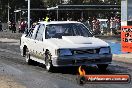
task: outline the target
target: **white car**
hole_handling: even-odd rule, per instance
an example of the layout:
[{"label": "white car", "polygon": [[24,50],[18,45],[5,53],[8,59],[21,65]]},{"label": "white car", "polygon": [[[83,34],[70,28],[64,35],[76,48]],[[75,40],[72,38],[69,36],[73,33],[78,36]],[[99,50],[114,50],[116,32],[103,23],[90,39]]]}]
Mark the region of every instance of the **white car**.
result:
[{"label": "white car", "polygon": [[38,22],[38,23],[33,30],[30,30],[27,35],[23,35],[21,38],[20,42],[20,46],[21,54],[26,58],[26,62],[31,65],[33,61],[39,62],[40,63],[45,64],[46,68],[48,71],[53,70],[53,67],[74,66],[78,66],[82,65],[86,66],[93,65],[97,65],[99,69],[103,69],[104,71],[107,67],[109,63],[110,64],[112,60],[112,56],[111,51],[109,44],[102,40],[94,37],[87,27],[81,23],[80,22],[70,21],[53,21],[49,22]]}]

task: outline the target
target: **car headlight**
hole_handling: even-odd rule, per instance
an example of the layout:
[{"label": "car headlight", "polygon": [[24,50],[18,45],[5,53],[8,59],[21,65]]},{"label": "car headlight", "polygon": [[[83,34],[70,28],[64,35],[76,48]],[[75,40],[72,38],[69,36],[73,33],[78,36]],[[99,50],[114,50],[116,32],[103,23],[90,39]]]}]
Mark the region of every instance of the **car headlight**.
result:
[{"label": "car headlight", "polygon": [[101,48],[99,54],[108,54],[112,51],[110,51],[110,47],[103,47],[105,48]]},{"label": "car headlight", "polygon": [[59,49],[58,51],[58,55],[61,56],[71,56],[72,54],[72,52],[68,49]]}]

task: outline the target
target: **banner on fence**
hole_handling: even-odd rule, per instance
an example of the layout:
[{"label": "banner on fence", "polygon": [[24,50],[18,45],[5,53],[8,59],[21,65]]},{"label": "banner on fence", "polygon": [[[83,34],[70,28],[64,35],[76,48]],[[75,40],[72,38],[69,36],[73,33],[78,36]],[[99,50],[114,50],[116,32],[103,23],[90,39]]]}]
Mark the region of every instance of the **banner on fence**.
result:
[{"label": "banner on fence", "polygon": [[132,52],[132,26],[122,26],[121,30],[122,28],[121,33],[121,44],[122,52]]}]

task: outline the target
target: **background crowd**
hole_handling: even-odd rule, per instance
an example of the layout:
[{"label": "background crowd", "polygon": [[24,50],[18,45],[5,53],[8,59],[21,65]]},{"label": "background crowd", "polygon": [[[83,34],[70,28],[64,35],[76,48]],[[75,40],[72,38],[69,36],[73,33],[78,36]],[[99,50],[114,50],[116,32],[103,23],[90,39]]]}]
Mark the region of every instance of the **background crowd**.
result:
[{"label": "background crowd", "polygon": [[[108,19],[98,19],[95,17],[90,17],[87,19],[85,19],[82,17],[76,21],[80,22],[84,23],[93,33],[93,34],[98,35],[115,35],[120,34],[121,24],[121,22],[120,17],[116,16],[112,17]],[[14,22],[16,21],[10,21],[9,24],[9,30],[13,32],[11,33],[17,33],[15,32],[24,33],[25,29],[27,29],[27,20],[26,20],[22,18],[21,20],[16,23]],[[43,17],[42,20],[41,19],[37,21],[32,21],[31,19],[31,28],[35,26],[38,21],[46,21],[45,20]],[[72,18],[67,18],[67,20],[64,20],[63,17],[61,21],[74,21],[76,20],[72,20]],[[2,24],[0,20],[0,31],[5,30],[2,28]],[[49,17],[49,20],[50,21],[53,21],[51,20],[50,19]]]}]

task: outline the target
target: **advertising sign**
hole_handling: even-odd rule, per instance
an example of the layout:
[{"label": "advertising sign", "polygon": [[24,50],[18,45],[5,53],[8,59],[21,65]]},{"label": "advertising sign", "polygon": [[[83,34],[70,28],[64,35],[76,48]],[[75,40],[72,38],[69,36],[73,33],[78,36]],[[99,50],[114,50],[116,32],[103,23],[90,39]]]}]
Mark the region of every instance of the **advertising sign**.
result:
[{"label": "advertising sign", "polygon": [[132,26],[122,26],[121,37],[122,53],[123,52],[132,52]]}]

